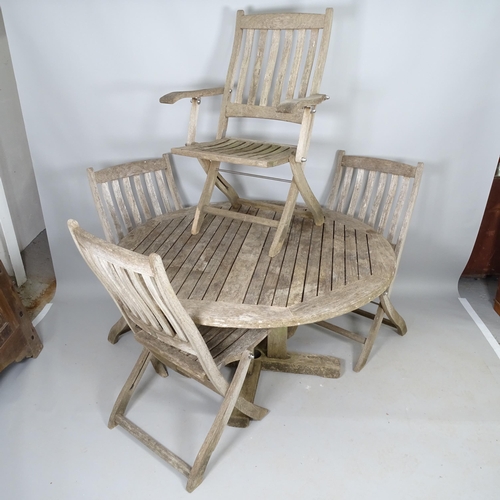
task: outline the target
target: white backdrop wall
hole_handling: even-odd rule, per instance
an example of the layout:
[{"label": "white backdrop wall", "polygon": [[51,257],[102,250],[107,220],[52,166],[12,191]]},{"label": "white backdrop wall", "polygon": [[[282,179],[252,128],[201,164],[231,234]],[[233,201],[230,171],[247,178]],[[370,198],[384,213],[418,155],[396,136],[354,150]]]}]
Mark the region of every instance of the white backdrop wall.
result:
[{"label": "white backdrop wall", "polygon": [[[30,145],[59,284],[70,276],[69,269],[84,269],[66,230],[66,219],[75,218],[85,227],[102,235],[84,173],[87,166],[99,168],[120,162],[157,156],[186,141],[189,102],[180,102],[173,106],[159,105],[158,98],[169,91],[222,85],[230,54],[236,9],[261,13],[278,10],[321,12],[331,5],[334,9],[333,35],[322,90],[332,97],[318,110],[307,168],[308,178],[317,196],[324,202],[336,151],[341,148],[352,154],[379,156],[414,164],[425,162],[424,176],[396,287],[443,287],[456,293],[456,283],[472,249],[500,151],[500,29],[500,2],[494,0],[467,1],[463,0],[338,0],[323,2],[255,0],[252,4],[225,1],[111,0],[2,0],[1,4]],[[174,162],[185,203],[197,201],[204,177],[195,160],[176,157]],[[198,139],[209,139],[216,127],[219,99],[204,99]],[[244,179],[247,196],[274,197],[281,192]],[[293,132],[273,127],[285,139]],[[278,170],[275,175],[286,176],[286,170]]]},{"label": "white backdrop wall", "polygon": [[[24,125],[9,48],[2,17],[0,12],[0,157],[0,177],[4,186],[10,214],[15,229],[18,245],[21,250],[25,249],[37,235],[45,229],[37,186]],[[4,236],[0,227],[0,256],[8,272],[12,275],[13,271],[7,251],[3,241]]]}]

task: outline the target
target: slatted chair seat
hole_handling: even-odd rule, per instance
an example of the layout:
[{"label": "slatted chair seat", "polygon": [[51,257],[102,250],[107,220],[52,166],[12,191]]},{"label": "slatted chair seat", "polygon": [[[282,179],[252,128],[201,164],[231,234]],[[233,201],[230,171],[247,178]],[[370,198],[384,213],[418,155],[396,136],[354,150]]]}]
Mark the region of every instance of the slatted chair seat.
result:
[{"label": "slatted chair seat", "polygon": [[[262,341],[267,335],[267,330],[253,329],[218,328],[205,326],[197,326],[217,367],[220,368],[237,360],[243,350],[250,345],[254,347]],[[166,349],[175,357],[178,364],[178,357],[184,358],[186,363],[194,363],[197,359],[196,355],[171,347],[166,348],[162,342],[161,337],[156,336],[156,340],[151,338],[155,334],[142,332],[136,336],[143,345],[147,342],[153,350],[155,345],[159,352],[166,352]]]},{"label": "slatted chair seat", "polygon": [[[329,97],[319,92],[329,46],[333,9],[326,9],[324,14],[279,13],[273,14],[246,14],[238,10],[233,47],[225,85],[217,88],[172,92],[163,96],[159,101],[168,105],[185,98],[191,99],[191,112],[186,146],[171,148],[174,154],[197,158],[207,175],[198,204],[191,231],[196,235],[200,230],[205,214],[214,213],[210,203],[215,186],[230,200],[232,209],[237,209],[242,205],[259,206],[251,200],[242,198],[219,171],[221,162],[252,167],[268,168],[289,163],[292,177],[284,208],[274,203],[274,208],[282,213],[276,227],[269,253],[272,258],[279,253],[287,235],[299,192],[308,208],[307,215],[319,226],[324,223],[324,213],[306,179],[304,169],[307,159],[316,107]],[[234,138],[227,136],[228,123],[234,120],[271,120],[292,123],[300,125],[297,142],[293,145],[264,142],[255,138]],[[217,134],[214,141],[199,143],[195,141],[198,116],[202,97],[223,95]],[[217,213],[232,218],[241,218],[234,210],[224,210]],[[269,225],[262,217],[247,216],[254,223]]]},{"label": "slatted chair seat", "polygon": [[273,167],[288,163],[290,156],[295,153],[296,147],[248,140],[238,139],[226,138],[215,141],[200,143],[194,143],[191,145],[179,148],[172,148],[172,153],[192,157],[205,159],[211,161],[219,161],[234,164],[238,164],[266,168]]},{"label": "slatted chair seat", "polygon": [[[268,334],[268,330],[227,329],[196,326],[176,296],[166,274],[161,258],[158,254],[152,254],[148,257],[103,241],[80,228],[76,221],[70,219],[68,226],[77,247],[84,259],[111,296],[134,333],[134,338],[144,347],[115,403],[108,424],[110,428],[120,425],[153,451],[188,478],[186,489],[191,492],[201,483],[209,460],[217,445],[234,408],[253,419],[261,420],[269,411],[246,400],[239,394],[253,358],[253,350]],[[219,411],[194,461],[192,466],[149,435],[125,416],[127,406],[139,384],[149,362],[162,364],[202,384],[223,397]],[[229,383],[220,371],[220,367],[237,361],[237,367]]]},{"label": "slatted chair seat", "polygon": [[[373,227],[378,233],[383,234],[393,247],[396,255],[396,267],[399,264],[420,184],[423,168],[423,163],[413,166],[394,161],[375,158],[345,155],[345,151],[339,151],[331,189],[326,204],[327,208],[352,216]],[[322,321],[317,324],[331,331],[362,344],[362,350],[353,370],[358,372],[365,366],[382,323],[387,324],[395,328],[398,334],[403,335],[408,331],[404,320],[394,307],[389,297],[392,284],[374,303],[377,307],[375,314],[360,308],[353,312],[372,320],[371,327],[367,335],[345,329],[328,321]]]}]

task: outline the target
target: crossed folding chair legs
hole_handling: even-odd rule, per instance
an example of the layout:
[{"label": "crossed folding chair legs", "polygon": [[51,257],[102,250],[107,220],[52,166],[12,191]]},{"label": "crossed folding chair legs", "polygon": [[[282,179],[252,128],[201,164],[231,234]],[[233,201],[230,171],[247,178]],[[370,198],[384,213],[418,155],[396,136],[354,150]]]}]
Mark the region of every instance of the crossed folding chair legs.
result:
[{"label": "crossed folding chair legs", "polygon": [[[220,162],[198,159],[207,175],[196,211],[192,228],[192,234],[197,234],[201,227],[205,213],[225,216],[277,228],[269,253],[270,258],[276,256],[280,251],[287,235],[291,220],[296,210],[296,202],[300,192],[309,212],[299,211],[300,215],[312,217],[316,225],[321,226],[324,222],[324,215],[321,207],[310,187],[304,175],[303,164],[296,161],[292,154],[289,160],[293,176],[288,194],[284,206],[273,203],[264,203],[240,198],[235,190],[219,172]],[[215,186],[228,198],[233,208],[238,209],[243,204],[282,211],[279,221],[256,216],[247,215],[210,206],[211,197]]]},{"label": "crossed folding chair legs", "polygon": [[362,316],[372,319],[370,330],[366,337],[355,332],[350,331],[326,321],[320,321],[315,324],[362,344],[362,351],[358,359],[354,368],[354,372],[358,372],[365,366],[379,331],[382,323],[386,324],[395,328],[398,334],[402,336],[406,334],[407,328],[405,321],[396,310],[390,300],[387,291],[379,297],[379,302],[375,314],[362,309],[358,309],[353,312]]},{"label": "crossed folding chair legs", "polygon": [[[260,420],[268,413],[267,409],[258,406],[240,397],[240,392],[253,357],[250,351],[246,351],[239,362],[232,380],[225,394],[223,394],[224,399],[215,419],[196,457],[192,466],[160,443],[127,418],[124,414],[128,404],[138,385],[150,361],[154,364],[158,361],[148,349],[144,348],[117,399],[110,416],[108,427],[111,429],[118,425],[122,427],[139,440],[155,453],[188,478],[186,489],[189,493],[201,484],[206,467],[211,456],[219,441],[232,412],[235,407],[243,413],[254,420]],[[215,391],[209,382],[203,384]]]}]

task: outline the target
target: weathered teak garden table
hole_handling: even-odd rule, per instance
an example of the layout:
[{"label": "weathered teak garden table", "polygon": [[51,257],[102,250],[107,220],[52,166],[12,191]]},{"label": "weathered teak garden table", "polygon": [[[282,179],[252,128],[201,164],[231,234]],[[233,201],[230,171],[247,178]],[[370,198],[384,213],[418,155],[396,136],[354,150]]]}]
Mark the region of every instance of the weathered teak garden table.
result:
[{"label": "weathered teak garden table", "polygon": [[[120,242],[121,246],[145,254],[155,252],[161,255],[169,278],[179,298],[196,323],[200,325],[246,328],[272,328],[266,346],[257,362],[264,369],[279,371],[310,374],[334,378],[340,375],[339,359],[329,356],[287,352],[286,340],[297,325],[306,324],[335,317],[358,308],[381,294],[390,285],[396,264],[394,251],[386,239],[368,226],[348,216],[325,209],[325,225],[315,226],[313,220],[303,216],[294,216],[289,234],[281,252],[274,259],[268,256],[275,229],[258,224],[208,214],[200,231],[196,236],[190,233],[195,211],[194,207],[156,217],[136,228]],[[280,217],[275,213],[264,208],[258,211],[259,217]],[[243,206],[239,211],[254,216],[257,209]],[[253,380],[254,391],[258,380],[258,373]]]}]

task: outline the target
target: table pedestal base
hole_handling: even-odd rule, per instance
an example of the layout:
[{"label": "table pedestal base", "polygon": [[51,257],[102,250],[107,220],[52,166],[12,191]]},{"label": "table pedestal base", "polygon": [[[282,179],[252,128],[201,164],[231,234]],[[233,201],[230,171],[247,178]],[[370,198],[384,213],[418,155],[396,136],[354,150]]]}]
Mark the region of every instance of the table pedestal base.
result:
[{"label": "table pedestal base", "polygon": [[[256,357],[252,362],[251,368],[247,374],[242,388],[240,394],[241,397],[253,403],[257,389],[262,367],[260,358]],[[250,419],[251,418],[241,412],[235,407],[227,424],[232,427],[244,428],[249,426]]]},{"label": "table pedestal base", "polygon": [[[241,391],[241,396],[250,402],[254,402],[261,370],[301,374],[315,375],[325,378],[340,378],[340,360],[334,357],[321,355],[310,354],[291,352],[286,353],[287,358],[269,358],[262,349],[256,348],[256,355],[251,373],[248,373]],[[246,415],[235,408],[228,422],[229,426],[242,428],[248,427],[251,419]]]},{"label": "table pedestal base", "polygon": [[263,370],[300,374],[316,375],[325,378],[340,378],[340,363],[339,359],[330,356],[310,354],[292,352],[288,352],[288,358],[284,359],[278,358],[269,358],[263,352],[261,355],[261,362]]}]

